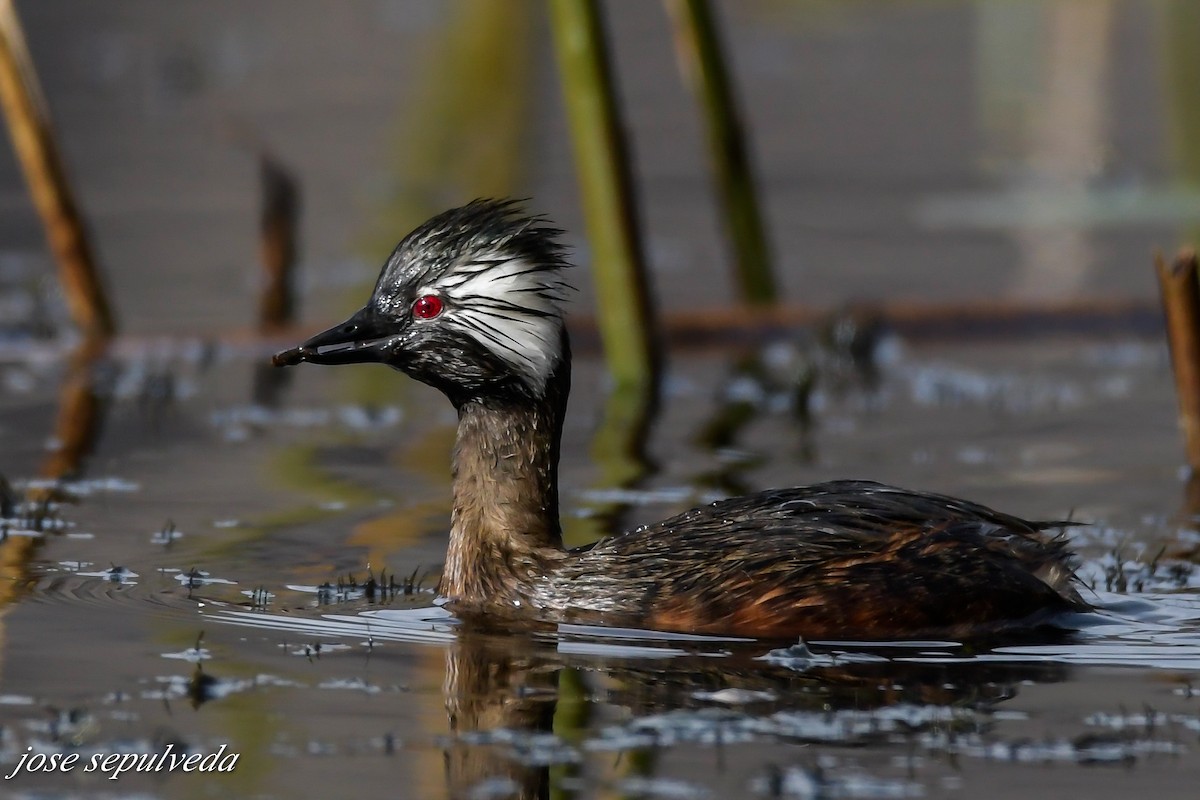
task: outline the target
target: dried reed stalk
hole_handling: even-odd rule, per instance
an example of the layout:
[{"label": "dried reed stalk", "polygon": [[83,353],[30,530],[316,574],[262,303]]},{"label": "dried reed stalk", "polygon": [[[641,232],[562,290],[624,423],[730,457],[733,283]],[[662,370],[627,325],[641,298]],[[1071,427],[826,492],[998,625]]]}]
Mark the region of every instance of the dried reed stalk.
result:
[{"label": "dried reed stalk", "polygon": [[264,334],[280,330],[292,323],[295,311],[293,270],[297,255],[297,228],[300,198],[296,182],[284,167],[269,156],[260,156],[261,193],[260,249],[263,272],[263,284],[259,302],[259,328]]},{"label": "dried reed stalk", "polygon": [[1161,254],[1156,255],[1155,262],[1166,320],[1168,338],[1179,403],[1180,425],[1183,431],[1188,465],[1195,471],[1200,470],[1200,285],[1197,281],[1198,265],[1195,250],[1185,249],[1177,255],[1171,265],[1167,265]]},{"label": "dried reed stalk", "polygon": [[3,107],[14,148],[25,175],[34,204],[42,220],[50,245],[58,263],[60,280],[72,318],[87,338],[107,338],[113,334],[115,325],[90,242],[56,147],[47,109],[13,1],[0,0],[0,103]]}]

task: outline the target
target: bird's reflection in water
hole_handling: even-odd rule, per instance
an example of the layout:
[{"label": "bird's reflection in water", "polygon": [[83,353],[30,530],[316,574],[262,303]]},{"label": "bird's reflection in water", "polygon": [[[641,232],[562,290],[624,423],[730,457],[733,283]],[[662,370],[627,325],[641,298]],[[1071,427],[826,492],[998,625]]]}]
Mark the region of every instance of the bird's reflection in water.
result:
[{"label": "bird's reflection in water", "polygon": [[446,669],[443,687],[447,714],[452,738],[447,744],[445,758],[448,798],[465,797],[486,783],[492,788],[486,796],[529,798],[549,798],[549,771],[546,765],[529,765],[492,739],[482,738],[476,734],[493,734],[498,731],[518,733],[548,733],[552,731],[558,693],[557,687],[560,665],[537,654],[534,648],[521,648],[494,634],[464,628],[461,636],[446,650]]},{"label": "bird's reflection in water", "polygon": [[[1015,696],[1021,683],[1061,682],[1069,670],[1062,664],[1006,664],[971,660],[916,664],[905,659],[923,651],[910,645],[861,649],[738,643],[714,658],[713,645],[696,654],[659,658],[631,657],[613,645],[612,654],[566,655],[563,637],[490,632],[467,627],[446,652],[445,702],[452,734],[444,750],[448,798],[479,796],[533,798],[575,795],[568,786],[553,785],[570,780],[575,786],[621,782],[610,773],[617,753],[638,753],[640,757],[624,758],[621,769],[653,775],[655,754],[674,744],[722,744],[723,731],[754,730],[768,740],[850,746],[889,742],[888,715],[908,708],[897,728],[909,737],[934,728],[952,733],[983,733],[991,724],[991,712],[997,705]],[[574,707],[581,703],[590,709],[600,703],[620,711],[606,714],[603,731],[590,722],[597,716]],[[930,646],[953,656],[968,657],[978,646]],[[662,725],[665,715],[685,715],[697,711],[674,731]],[[583,761],[567,770],[551,770],[548,765]],[[714,719],[712,737],[696,731]],[[839,723],[844,713],[846,724],[806,724],[805,719]],[[587,742],[582,754],[566,742]],[[705,717],[705,710],[725,712]],[[587,754],[598,750],[590,764]]]}]

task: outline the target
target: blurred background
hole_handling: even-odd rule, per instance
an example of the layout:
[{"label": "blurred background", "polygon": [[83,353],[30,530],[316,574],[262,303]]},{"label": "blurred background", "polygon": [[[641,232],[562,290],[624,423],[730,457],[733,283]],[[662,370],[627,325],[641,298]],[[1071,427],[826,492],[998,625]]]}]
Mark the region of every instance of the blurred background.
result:
[{"label": "blurred background", "polygon": [[[108,278],[122,329],[131,333],[213,332],[252,320],[257,274],[258,152],[267,151],[288,167],[303,191],[302,266],[305,318],[327,320],[329,289],[369,281],[396,239],[431,213],[481,195],[519,195],[571,231],[579,262],[588,262],[557,73],[543,9],[535,3],[292,0],[100,3],[41,0],[19,5],[68,166]],[[752,2],[715,4],[750,142],[783,301],[826,308],[850,300],[1049,299],[1154,295],[1147,263],[1153,246],[1173,248],[1200,213],[1194,81],[1198,67],[1185,32],[1196,12],[1187,1],[1089,0],[1050,2]],[[726,305],[735,295],[727,270],[728,248],[713,196],[700,114],[679,77],[667,16],[655,3],[616,2],[606,12],[656,295],[666,310]],[[4,265],[46,272],[43,240],[9,149],[0,152]],[[590,281],[582,279],[578,309],[588,309]]]}]

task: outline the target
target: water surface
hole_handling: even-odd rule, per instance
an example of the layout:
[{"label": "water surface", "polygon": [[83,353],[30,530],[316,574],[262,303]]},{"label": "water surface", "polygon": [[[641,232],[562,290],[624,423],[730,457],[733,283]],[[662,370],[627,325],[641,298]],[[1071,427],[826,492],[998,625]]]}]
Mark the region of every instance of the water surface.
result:
[{"label": "water surface", "polygon": [[[434,604],[433,577],[443,553],[448,511],[447,459],[454,417],[432,391],[402,382],[385,407],[345,401],[347,370],[296,369],[269,406],[250,402],[262,352],[165,344],[152,354],[131,351],[92,369],[103,376],[102,434],[81,478],[60,483],[53,503],[13,510],[4,562],[19,578],[0,618],[5,646],[0,679],[5,774],[29,746],[45,752],[161,751],[169,743],[207,753],[226,743],[242,760],[226,775],[19,775],[4,787],[19,792],[190,795],[220,781],[242,795],[390,792],[422,797],[603,796],[691,797],[770,796],[829,797],[1009,796],[1016,785],[1117,797],[1150,780],[1166,796],[1185,796],[1196,775],[1200,720],[1200,599],[1194,557],[1198,537],[1180,474],[1165,353],[1156,342],[1043,340],[1035,346],[905,344],[890,340],[875,381],[829,371],[801,415],[785,377],[801,351],[789,342],[765,349],[766,376],[746,377],[744,357],[721,350],[677,357],[666,377],[662,414],[645,444],[654,469],[624,488],[603,485],[604,467],[588,455],[602,396],[596,361],[581,357],[564,448],[563,492],[568,534],[580,538],[612,524],[634,525],[727,492],[851,475],[959,494],[1033,517],[1073,517],[1092,523],[1072,531],[1098,611],[1062,621],[1075,629],[991,641],[763,642],[572,626],[551,630],[471,631]],[[2,397],[12,443],[10,477],[18,494],[44,493],[48,442],[25,431],[54,429],[53,398],[69,376],[64,362],[13,363],[5,370],[24,377]],[[740,402],[755,408],[742,424],[713,425]]]}]

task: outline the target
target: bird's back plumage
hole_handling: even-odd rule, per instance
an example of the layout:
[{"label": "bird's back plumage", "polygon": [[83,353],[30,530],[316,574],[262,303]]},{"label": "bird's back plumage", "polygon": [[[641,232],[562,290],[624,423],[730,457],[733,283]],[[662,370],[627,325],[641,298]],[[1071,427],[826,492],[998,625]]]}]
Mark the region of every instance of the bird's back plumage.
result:
[{"label": "bird's back plumage", "polygon": [[774,490],[723,500],[601,541],[579,552],[579,558],[565,564],[556,588],[568,607],[644,617],[659,627],[705,631],[746,629],[786,636],[886,635],[897,630],[949,633],[979,627],[980,619],[1021,619],[1044,609],[1086,609],[1074,586],[1065,538],[1041,533],[1064,522],[1031,522],[967,501],[864,481],[836,481],[804,487]]}]

